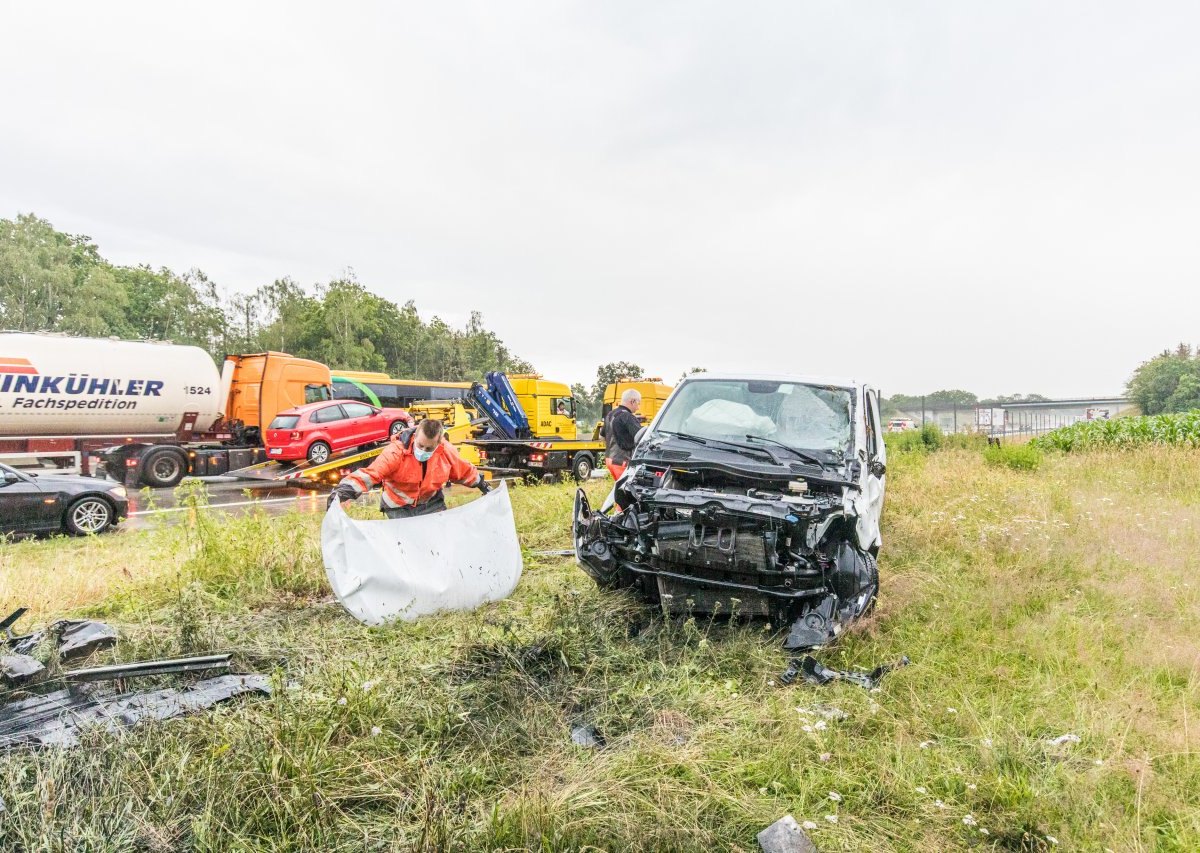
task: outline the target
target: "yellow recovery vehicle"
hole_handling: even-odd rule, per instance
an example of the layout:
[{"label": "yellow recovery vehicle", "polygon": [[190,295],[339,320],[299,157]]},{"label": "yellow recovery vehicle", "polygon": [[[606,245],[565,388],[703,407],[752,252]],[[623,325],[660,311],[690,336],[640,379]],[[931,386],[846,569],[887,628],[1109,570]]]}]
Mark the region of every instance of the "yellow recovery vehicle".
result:
[{"label": "yellow recovery vehicle", "polygon": [[[605,443],[598,435],[598,425],[589,436],[579,437],[576,419],[576,403],[567,384],[545,380],[539,375],[516,375],[509,377],[502,373],[488,373],[486,385],[478,383],[472,386],[469,402],[488,422],[488,429],[477,439],[466,443],[479,449],[482,468],[496,475],[535,477],[566,472],[577,480],[586,480],[604,461]],[[671,390],[658,380],[642,380],[637,382],[614,383],[606,389],[605,400],[619,400],[619,394],[629,387],[637,387],[653,415]]]},{"label": "yellow recovery vehicle", "polygon": [[640,392],[642,404],[637,416],[643,425],[648,424],[655,416],[672,391],[673,387],[663,384],[662,379],[657,377],[638,379],[631,379],[623,377],[606,387],[602,402],[601,420],[596,425],[594,436],[599,438],[599,431],[605,417],[619,404],[623,393],[630,388]]}]

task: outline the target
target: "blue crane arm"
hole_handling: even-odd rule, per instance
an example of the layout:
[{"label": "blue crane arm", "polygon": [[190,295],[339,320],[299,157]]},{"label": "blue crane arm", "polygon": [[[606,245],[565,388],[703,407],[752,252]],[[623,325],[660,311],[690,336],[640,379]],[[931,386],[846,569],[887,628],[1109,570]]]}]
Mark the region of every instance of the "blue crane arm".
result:
[{"label": "blue crane arm", "polygon": [[530,433],[530,424],[513,387],[506,374],[502,372],[488,372],[486,376],[489,392],[503,407],[516,427],[519,437],[527,437]]},{"label": "blue crane arm", "polygon": [[486,418],[493,433],[499,438],[513,439],[517,438],[517,428],[512,419],[483,385],[479,383],[473,383],[467,395],[471,405]]}]

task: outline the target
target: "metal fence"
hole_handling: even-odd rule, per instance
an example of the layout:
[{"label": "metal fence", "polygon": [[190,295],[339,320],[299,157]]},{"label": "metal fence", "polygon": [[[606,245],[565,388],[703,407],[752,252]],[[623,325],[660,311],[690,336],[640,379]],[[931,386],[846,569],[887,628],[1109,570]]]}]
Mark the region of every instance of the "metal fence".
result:
[{"label": "metal fence", "polygon": [[1105,418],[1104,414],[1092,410],[1078,411],[1040,411],[1035,409],[965,406],[915,408],[900,413],[899,417],[910,419],[914,427],[921,428],[928,424],[936,425],[943,433],[967,433],[982,434],[996,440],[1019,442],[1078,422]]}]

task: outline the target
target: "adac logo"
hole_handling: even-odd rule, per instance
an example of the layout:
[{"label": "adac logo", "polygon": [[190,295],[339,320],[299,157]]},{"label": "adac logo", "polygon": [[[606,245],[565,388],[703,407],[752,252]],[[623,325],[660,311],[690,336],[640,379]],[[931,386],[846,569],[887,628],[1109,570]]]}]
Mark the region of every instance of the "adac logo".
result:
[{"label": "adac logo", "polygon": [[0,357],[0,374],[15,374],[36,375],[38,372],[28,359]]}]

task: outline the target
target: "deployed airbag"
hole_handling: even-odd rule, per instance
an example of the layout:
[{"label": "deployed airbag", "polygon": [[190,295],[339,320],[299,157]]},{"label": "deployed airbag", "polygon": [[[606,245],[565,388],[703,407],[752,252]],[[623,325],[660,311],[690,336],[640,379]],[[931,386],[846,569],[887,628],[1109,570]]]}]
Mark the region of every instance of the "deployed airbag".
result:
[{"label": "deployed airbag", "polygon": [[336,500],[330,508],[322,524],[322,550],[328,579],[338,600],[357,619],[372,626],[398,619],[410,621],[420,616],[444,610],[472,610],[486,602],[504,599],[515,589],[522,571],[522,558],[507,487],[502,483],[491,492],[462,506],[429,515],[389,520],[360,521],[349,518]]}]

